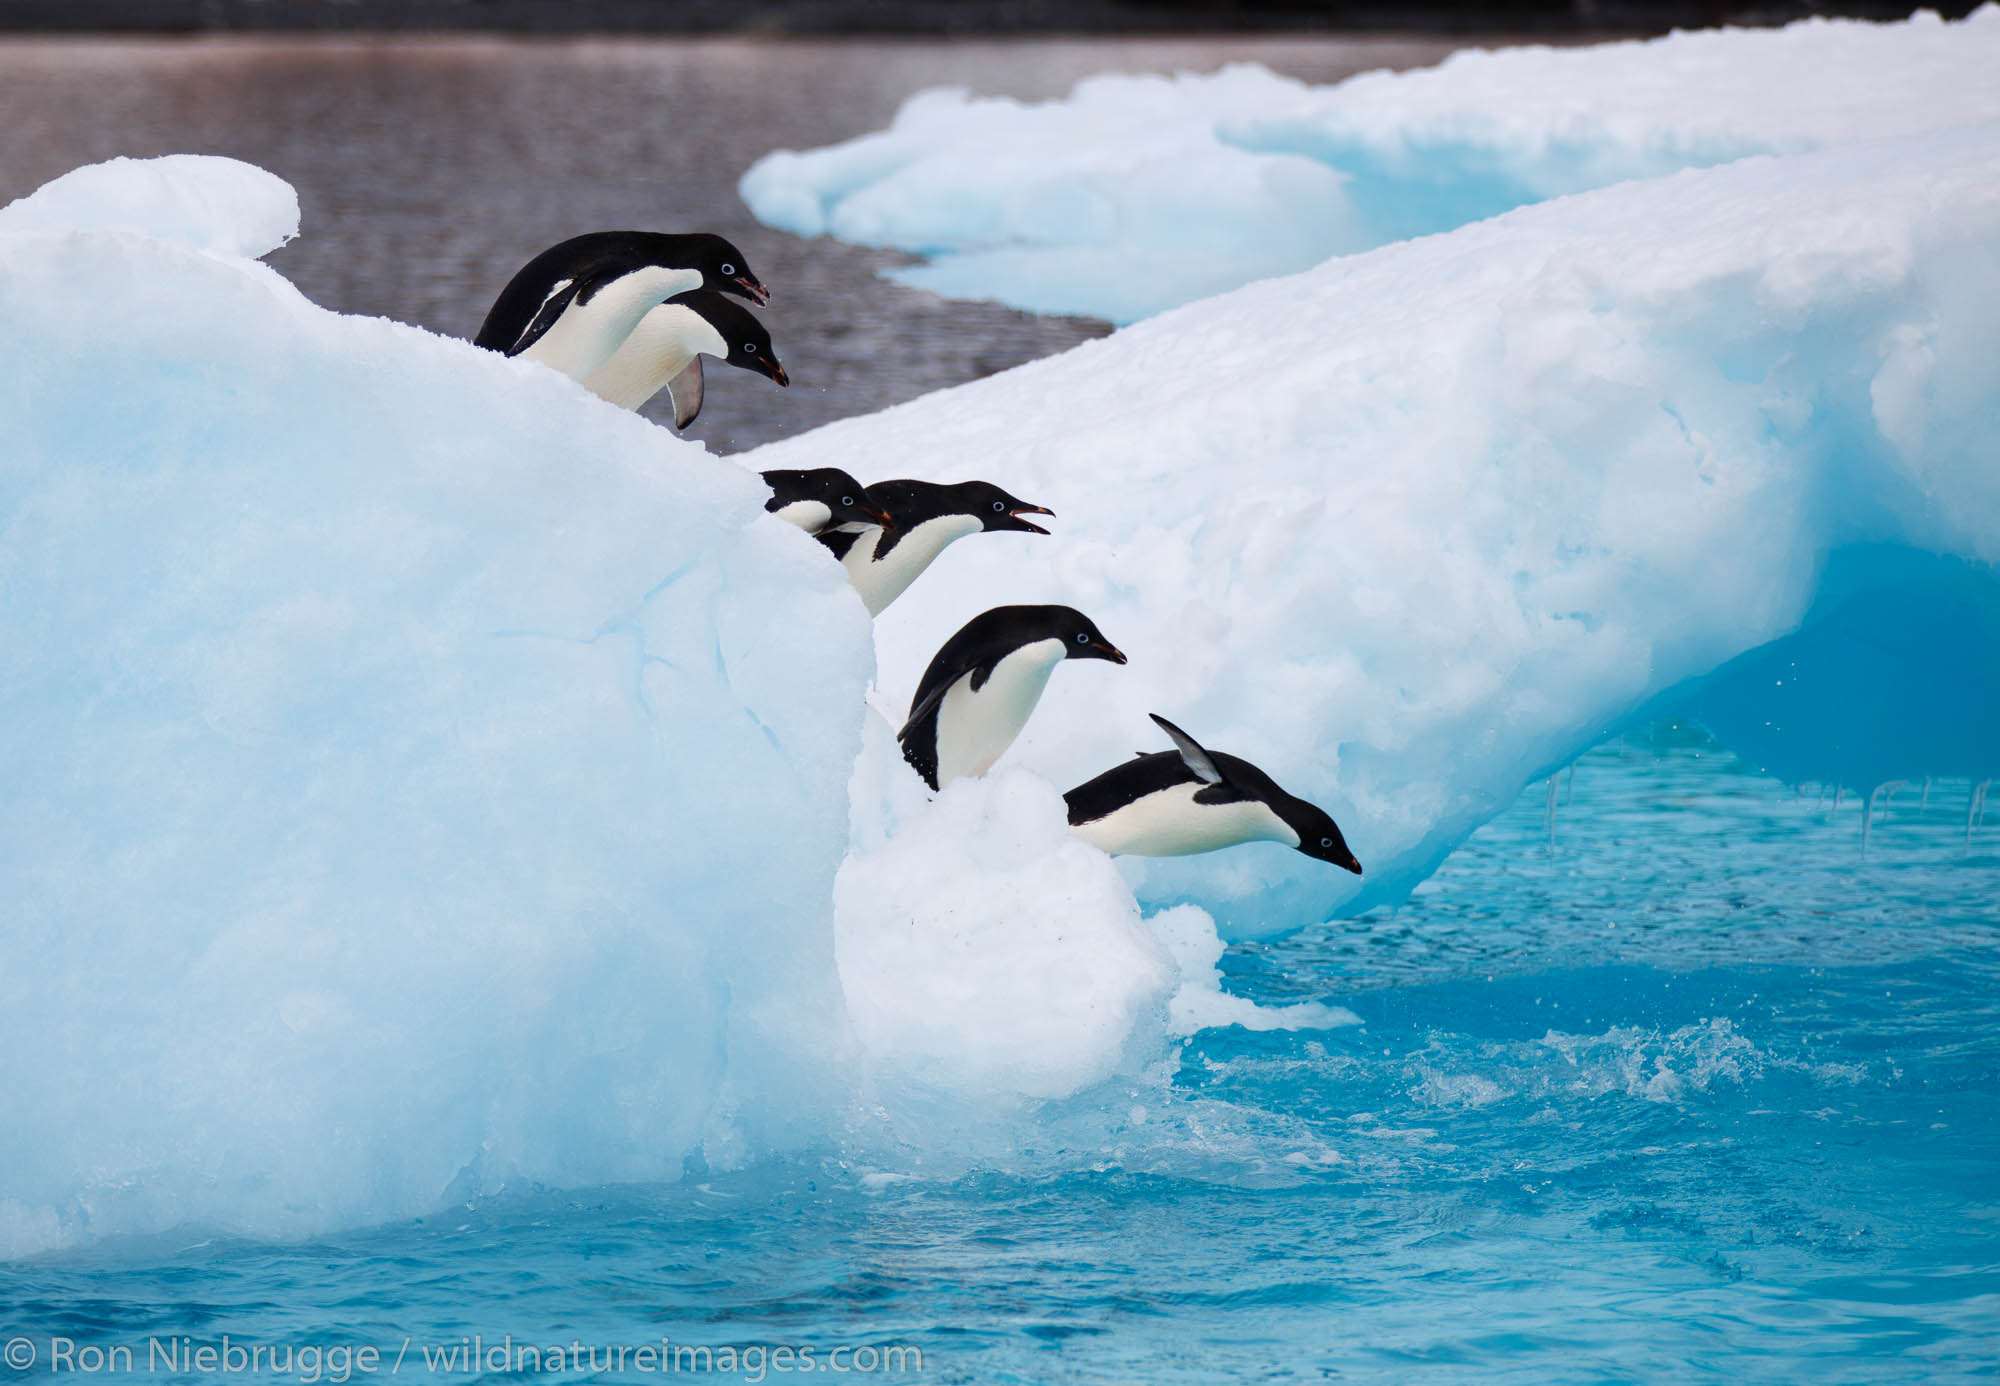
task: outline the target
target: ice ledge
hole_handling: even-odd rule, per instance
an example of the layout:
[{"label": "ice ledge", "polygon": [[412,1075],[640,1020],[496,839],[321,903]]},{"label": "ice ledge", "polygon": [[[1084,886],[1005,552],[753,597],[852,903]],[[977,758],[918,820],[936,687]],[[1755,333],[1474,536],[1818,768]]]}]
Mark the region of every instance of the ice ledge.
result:
[{"label": "ice ledge", "polygon": [[133,232],[228,257],[257,258],[297,236],[301,214],[295,190],[280,177],[244,162],[220,156],[183,154],[145,159],[119,158],[75,169],[0,209],[0,232],[67,230]]}]

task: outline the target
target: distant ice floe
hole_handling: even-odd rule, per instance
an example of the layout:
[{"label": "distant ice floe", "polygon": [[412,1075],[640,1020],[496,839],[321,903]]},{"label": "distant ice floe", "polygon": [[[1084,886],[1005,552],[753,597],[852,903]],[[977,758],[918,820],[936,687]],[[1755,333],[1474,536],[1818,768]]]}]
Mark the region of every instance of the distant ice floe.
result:
[{"label": "distant ice floe", "polygon": [[758,218],[784,230],[911,252],[929,262],[892,272],[898,280],[955,298],[988,298],[1033,311],[1088,314],[1123,324],[1201,297],[1400,239],[1434,233],[1552,197],[1764,153],[1795,152],[2000,117],[2000,6],[1990,5],[1952,24],[1926,11],[1898,25],[1812,19],[1778,30],[1714,30],[1584,48],[1527,47],[1458,53],[1431,70],[1370,73],[1320,89],[1245,64],[1207,75],[1089,77],[1062,101],[1032,104],[941,89],[913,96],[886,130],[813,152],[775,151],[745,173],[739,191]]}]

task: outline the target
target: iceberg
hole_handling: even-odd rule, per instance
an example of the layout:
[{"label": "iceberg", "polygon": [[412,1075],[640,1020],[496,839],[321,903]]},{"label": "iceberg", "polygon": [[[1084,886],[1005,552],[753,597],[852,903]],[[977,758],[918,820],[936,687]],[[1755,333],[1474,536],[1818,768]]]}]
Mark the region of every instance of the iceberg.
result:
[{"label": "iceberg", "polygon": [[1059,102],[1027,103],[938,89],[911,97],[886,130],[813,152],[775,151],[742,176],[740,194],[760,220],[783,230],[910,252],[928,262],[891,272],[895,279],[954,298],[989,298],[1032,311],[1088,314],[1124,324],[1216,292],[1406,238],[1443,231],[1539,200],[1759,154],[1798,152],[2000,118],[2000,6],[1991,4],[1952,24],[1927,11],[1897,24],[1813,19],[1775,30],[1713,30],[1583,48],[1462,51],[1431,70],[1369,73],[1320,89],[1245,64],[1206,75],[1090,77]]},{"label": "iceberg", "polygon": [[1064,789],[1157,742],[1146,714],[1156,711],[1331,811],[1369,873],[1361,882],[1271,843],[1185,860],[1120,861],[1145,908],[1198,905],[1227,937],[1272,933],[1399,899],[1474,828],[1583,750],[1655,709],[1686,709],[1760,733],[1744,751],[1776,773],[1856,786],[2000,769],[2000,477],[1992,442],[2000,414],[2000,121],[1807,153],[1758,157],[1555,200],[1187,305],[1051,359],[758,449],[744,459],[756,467],[840,466],[868,478],[984,479],[1047,502],[1059,517],[1031,553],[998,541],[957,547],[875,624],[882,694],[896,706],[941,640],[974,612],[1002,602],[1067,601],[1113,632],[1132,662],[1087,695],[1053,686],[1000,768],[1025,767]]},{"label": "iceberg", "polygon": [[[0,220],[0,608],[11,656],[1,669],[0,1256],[183,1225],[274,1238],[413,1215],[499,1190],[661,1180],[811,1151],[883,1169],[949,1170],[995,1153],[1096,1150],[1139,1109],[1170,1102],[1175,1040],[1205,1026],[1341,1028],[1355,1017],[1320,1000],[1260,1010],[1222,991],[1221,939],[1276,932],[1398,898],[1525,785],[1654,707],[1693,705],[1761,732],[1759,760],[1849,786],[2000,769],[2000,467],[2000,121],[1677,173],[1544,203],[1178,308],[1074,352],[724,461],[546,371],[398,324],[326,313],[249,255],[289,233],[275,189],[240,170],[135,166],[175,215],[97,173]],[[1370,874],[1361,882],[1269,843],[1188,860],[1112,861],[1066,833],[1059,791],[1156,742],[1154,710],[1333,811]],[[1133,657],[1092,689],[1054,687],[993,775],[929,796],[897,753],[889,721],[939,642],[978,610],[1020,600],[1074,603]],[[828,553],[763,510],[762,469],[824,465],[873,477],[986,478],[1053,506],[1055,537],[956,546],[874,625]]]},{"label": "iceberg", "polygon": [[167,159],[85,168],[0,214],[0,620],[9,650],[0,677],[0,895],[0,1254],[187,1223],[273,1237],[410,1215],[494,1188],[676,1178],[691,1155],[719,1163],[816,1139],[839,1104],[847,1033],[833,952],[831,884],[847,847],[848,789],[871,667],[866,614],[819,546],[765,513],[759,480],[549,372],[404,325],[325,312],[252,258],[296,226],[296,202],[276,178],[225,160]]}]

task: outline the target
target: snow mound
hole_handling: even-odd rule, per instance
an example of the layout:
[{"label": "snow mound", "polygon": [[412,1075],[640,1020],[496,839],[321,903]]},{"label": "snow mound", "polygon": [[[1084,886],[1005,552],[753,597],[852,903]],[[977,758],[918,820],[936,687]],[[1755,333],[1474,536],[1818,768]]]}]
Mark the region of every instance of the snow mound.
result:
[{"label": "snow mound", "polygon": [[[939,642],[973,613],[1001,602],[1068,601],[1096,620],[1132,658],[1088,698],[1051,693],[1007,758],[1066,788],[1159,741],[1145,714],[1157,711],[1332,811],[1369,873],[1362,882],[1270,843],[1197,858],[1124,863],[1143,905],[1199,904],[1228,936],[1279,930],[1398,897],[1523,787],[1690,683],[1823,617],[1880,652],[1882,625],[1938,633],[1929,609],[1999,609],[2000,480],[1991,445],[2000,413],[2000,122],[1807,154],[1757,158],[1551,202],[1175,310],[1067,354],[757,450],[755,467],[842,466],[862,477],[984,478],[1051,504],[1061,516],[1028,565],[1009,546],[962,546],[875,624],[882,689],[905,697]],[[1890,712],[1860,738],[1810,738],[1792,750],[1825,777],[1989,773],[2000,766],[2000,729],[1971,709],[2000,700],[2000,644],[1960,621],[1947,645],[1925,637],[1900,644],[1897,683],[1966,689],[1952,720]],[[1841,710],[1857,655],[1783,691],[1819,708]],[[1707,691],[1753,714],[1768,690],[1717,678]],[[1910,553],[1949,558],[1942,569],[1900,559]]]},{"label": "snow mound", "polygon": [[296,193],[287,182],[259,168],[223,156],[173,155],[147,159],[118,158],[74,170],[0,209],[0,233],[63,229],[131,232],[218,254],[248,258],[262,256],[298,235],[300,215]]},{"label": "snow mound", "polygon": [[[402,325],[321,311],[265,266],[129,232],[128,222],[244,254],[269,245],[279,224],[268,176],[210,160],[99,165],[17,204],[0,239],[0,621],[9,651],[0,673],[0,1256],[85,1237],[193,1223],[270,1236],[403,1216],[503,1185],[676,1178],[690,1153],[721,1162],[791,1147],[825,1128],[844,1031],[832,946],[830,886],[846,845],[847,791],[871,664],[865,613],[819,547],[763,513],[758,480],[546,371]],[[105,230],[20,230],[21,209],[111,226]]]},{"label": "snow mound", "polygon": [[1812,19],[1778,30],[1713,30],[1585,48],[1460,52],[1433,70],[1367,74],[1318,89],[1245,65],[1208,75],[1091,77],[1060,102],[1029,104],[941,89],[913,96],[886,130],[811,153],[773,152],[745,173],[739,190],[755,216],[780,229],[907,251],[930,259],[893,277],[954,298],[990,298],[1035,311],[1090,314],[1125,323],[1200,297],[1412,236],[1438,232],[1546,198],[1763,153],[1792,152],[2000,118],[2000,6],[1988,5],[1957,24],[1925,11],[1898,25]]},{"label": "snow mound", "polygon": [[[919,1086],[932,1092],[1001,1103],[1069,1096],[1119,1069],[1131,1044],[1165,1032],[1147,1021],[1175,988],[1177,974],[1165,950],[1143,924],[1130,890],[1108,858],[1069,835],[1061,797],[1044,780],[1017,770],[988,779],[957,781],[902,822],[873,851],[859,852],[842,866],[835,895],[839,967],[853,1025],[883,1087]],[[870,749],[902,765],[893,738],[883,724]]]}]

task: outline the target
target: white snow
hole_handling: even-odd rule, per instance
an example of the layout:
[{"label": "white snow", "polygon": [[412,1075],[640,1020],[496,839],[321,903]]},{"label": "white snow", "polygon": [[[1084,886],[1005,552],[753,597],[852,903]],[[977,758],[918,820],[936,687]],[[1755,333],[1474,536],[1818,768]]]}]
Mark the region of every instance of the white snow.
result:
[{"label": "white snow", "polygon": [[43,229],[67,229],[132,232],[223,255],[250,258],[265,254],[298,235],[300,213],[296,195],[290,184],[268,172],[233,159],[207,155],[175,155],[149,159],[120,158],[75,169],[0,209],[0,234]]},{"label": "white snow", "polygon": [[1814,19],[1776,30],[1714,30],[1584,48],[1463,51],[1432,70],[1367,74],[1320,89],[1245,64],[1206,75],[1090,77],[1061,102],[1027,103],[940,89],[913,96],[886,130],[812,152],[775,151],[745,173],[740,193],[760,220],[793,232],[903,250],[929,259],[892,277],[955,298],[992,298],[1028,310],[1091,314],[1123,323],[1249,282],[1411,236],[1437,232],[1550,197],[1767,152],[1791,152],[2000,118],[2000,5],[1949,25],[1927,11],[1897,25]]},{"label": "white snow", "polygon": [[[1017,770],[984,780],[956,780],[931,804],[918,807],[872,850],[860,850],[841,869],[835,896],[841,978],[854,1024],[879,1084],[982,1095],[990,1100],[1068,1096],[1122,1066],[1149,1013],[1163,1006],[1178,981],[1168,953],[1141,922],[1139,909],[1111,860],[1069,835],[1060,798],[1044,780]],[[886,763],[868,772],[872,777],[909,773],[885,724],[870,749]]]},{"label": "white snow", "polygon": [[1991,444],[2000,417],[2000,122],[1810,154],[1760,158],[1554,201],[1186,306],[1055,358],[760,449],[744,460],[757,467],[843,466],[861,477],[983,478],[1047,502],[1060,517],[1029,563],[998,545],[964,545],[876,621],[881,686],[890,705],[906,697],[936,646],[974,612],[1002,602],[1068,601],[1096,621],[1132,660],[1086,693],[1054,684],[1000,768],[1027,767],[1064,789],[1159,741],[1145,714],[1156,711],[1333,812],[1368,873],[1363,882],[1271,843],[1196,858],[1122,863],[1147,908],[1198,903],[1228,936],[1289,928],[1404,893],[1476,825],[1656,698],[1797,627],[1830,557],[1893,545],[1989,564],[2000,558],[2000,479]]}]

